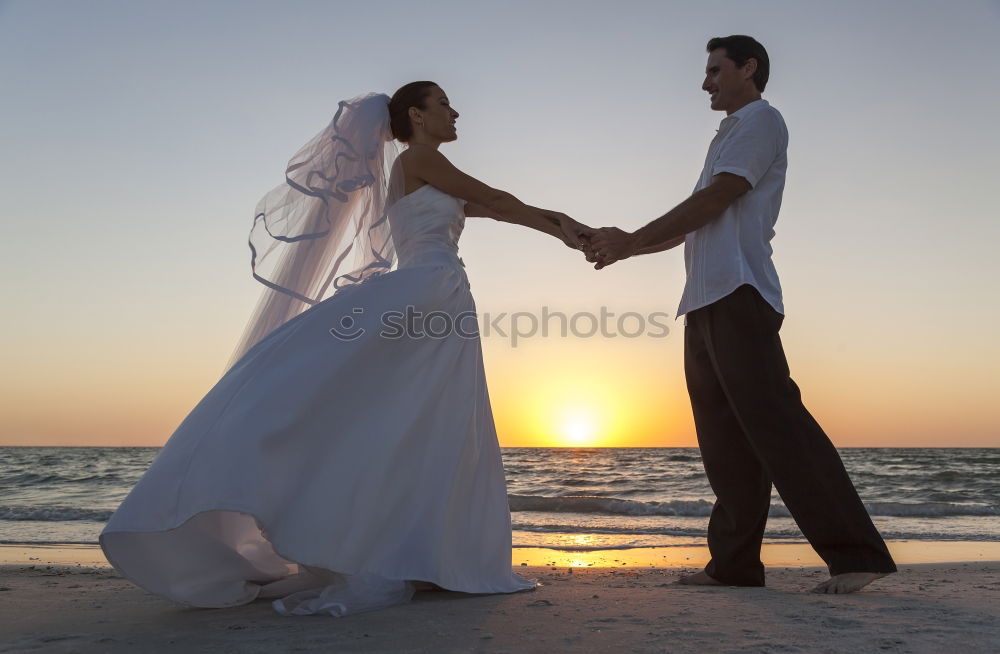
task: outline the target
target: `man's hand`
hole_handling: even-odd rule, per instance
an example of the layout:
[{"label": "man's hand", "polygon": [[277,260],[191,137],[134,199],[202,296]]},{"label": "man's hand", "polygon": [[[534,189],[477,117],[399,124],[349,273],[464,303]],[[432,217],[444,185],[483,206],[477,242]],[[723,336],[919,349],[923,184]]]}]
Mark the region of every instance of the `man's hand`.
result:
[{"label": "man's hand", "polygon": [[631,257],[636,253],[636,243],[633,235],[615,227],[607,227],[596,230],[588,240],[584,250],[588,261],[597,263],[594,268],[598,270],[617,261]]}]

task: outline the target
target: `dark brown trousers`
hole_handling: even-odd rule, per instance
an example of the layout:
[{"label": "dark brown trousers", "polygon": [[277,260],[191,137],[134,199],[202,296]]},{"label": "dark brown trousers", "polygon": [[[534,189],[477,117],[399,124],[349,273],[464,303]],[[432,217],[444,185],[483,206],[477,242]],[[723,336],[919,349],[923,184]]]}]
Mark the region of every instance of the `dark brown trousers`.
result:
[{"label": "dark brown trousers", "polygon": [[807,540],[827,564],[831,575],[849,572],[896,572],[896,567],[886,545],[871,520],[833,444],[802,403],[799,389],[791,377],[778,333],[785,316],[774,310],[752,285],[744,284],[722,299],[687,314],[684,357],[685,373],[703,462],[709,482],[717,498],[708,525],[708,544],[712,558],[704,570],[714,579],[731,585],[764,586],[764,568],[759,555],[773,484]]}]

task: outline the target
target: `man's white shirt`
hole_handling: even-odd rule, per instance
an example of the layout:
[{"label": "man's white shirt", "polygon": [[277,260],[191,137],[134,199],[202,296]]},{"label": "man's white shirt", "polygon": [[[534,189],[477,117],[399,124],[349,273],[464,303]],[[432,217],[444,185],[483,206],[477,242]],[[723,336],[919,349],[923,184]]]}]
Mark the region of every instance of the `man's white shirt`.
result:
[{"label": "man's white shirt", "polygon": [[710,144],[702,172],[694,191],[710,186],[714,175],[724,172],[741,176],[749,182],[752,188],[732,203],[720,217],[687,234],[684,247],[686,282],[677,312],[677,317],[721,299],[743,284],[751,283],[778,313],[784,314],[779,278],[771,258],[772,250],[770,244],[781,203],[787,165],[788,133],[781,114],[763,98],[744,106],[722,120],[717,134]]}]

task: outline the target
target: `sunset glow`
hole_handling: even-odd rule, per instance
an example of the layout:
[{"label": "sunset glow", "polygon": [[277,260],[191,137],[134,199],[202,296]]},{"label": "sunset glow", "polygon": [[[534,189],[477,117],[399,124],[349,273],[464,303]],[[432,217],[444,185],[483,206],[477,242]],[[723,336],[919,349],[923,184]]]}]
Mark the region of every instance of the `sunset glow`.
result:
[{"label": "sunset glow", "polygon": [[597,422],[593,414],[586,410],[577,409],[566,410],[560,420],[561,426],[561,433],[567,445],[580,446],[593,445],[599,429]]}]

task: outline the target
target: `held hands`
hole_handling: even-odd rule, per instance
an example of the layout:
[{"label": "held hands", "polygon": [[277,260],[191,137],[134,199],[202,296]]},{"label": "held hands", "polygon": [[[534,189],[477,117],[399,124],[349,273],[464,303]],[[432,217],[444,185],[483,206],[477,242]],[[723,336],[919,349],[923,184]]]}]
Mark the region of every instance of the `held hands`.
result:
[{"label": "held hands", "polygon": [[583,251],[588,262],[596,263],[595,269],[600,269],[622,259],[628,258],[636,253],[635,239],[632,234],[614,227],[595,229],[577,221],[565,214],[559,212],[544,210],[544,214],[550,221],[558,223],[559,231],[557,236],[569,247]]},{"label": "held hands", "polygon": [[636,247],[633,235],[615,227],[606,227],[594,230],[584,242],[583,248],[587,261],[596,263],[595,269],[598,270],[620,260],[628,258],[636,254]]}]

